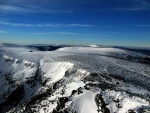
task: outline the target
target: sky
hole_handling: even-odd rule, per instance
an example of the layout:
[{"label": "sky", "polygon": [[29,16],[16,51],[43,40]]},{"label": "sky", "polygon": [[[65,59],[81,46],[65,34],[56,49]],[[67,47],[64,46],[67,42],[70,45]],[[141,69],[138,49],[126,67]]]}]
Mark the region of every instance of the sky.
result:
[{"label": "sky", "polygon": [[0,43],[5,43],[28,44],[73,44],[77,45],[81,44],[85,45],[92,44],[106,45],[115,46],[122,46],[145,47],[150,47],[150,0],[0,0]]}]

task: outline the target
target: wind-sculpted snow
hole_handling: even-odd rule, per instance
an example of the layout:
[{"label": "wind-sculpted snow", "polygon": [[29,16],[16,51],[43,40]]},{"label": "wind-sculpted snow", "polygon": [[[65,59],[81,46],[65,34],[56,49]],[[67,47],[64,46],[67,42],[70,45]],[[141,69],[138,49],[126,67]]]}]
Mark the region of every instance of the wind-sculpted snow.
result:
[{"label": "wind-sculpted snow", "polygon": [[54,62],[52,63],[42,63],[41,68],[41,70],[42,76],[41,76],[44,83],[45,84],[49,85],[58,81],[64,77],[66,70],[70,70],[68,69],[72,68],[73,64],[65,62]]},{"label": "wind-sculpted snow", "polygon": [[[51,51],[43,50],[41,51],[34,46],[34,48],[31,46],[19,46],[7,44],[1,44],[0,51],[0,113],[69,113],[137,113],[146,113],[150,112],[150,56],[139,53],[135,51],[131,51],[123,49],[107,47],[93,45],[82,47],[69,47],[63,46],[63,48]],[[41,47],[45,48],[44,46]]]}]

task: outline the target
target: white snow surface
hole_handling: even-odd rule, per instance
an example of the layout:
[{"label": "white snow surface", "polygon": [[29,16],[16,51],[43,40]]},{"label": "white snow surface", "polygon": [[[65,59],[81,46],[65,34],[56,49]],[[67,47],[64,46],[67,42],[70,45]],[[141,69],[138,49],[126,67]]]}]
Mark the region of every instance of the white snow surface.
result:
[{"label": "white snow surface", "polygon": [[81,81],[76,81],[78,82],[73,82],[69,84],[66,86],[66,88],[65,92],[66,90],[65,95],[70,96],[73,90],[75,90],[79,88],[80,87],[86,86],[84,85],[86,84]]},{"label": "white snow surface", "polygon": [[[139,97],[134,97],[130,98],[126,93],[116,92],[113,90],[114,91],[109,91],[107,90],[103,92],[103,93],[106,103],[110,103],[108,105],[108,107],[112,113],[114,112],[119,113],[124,113],[128,112],[129,109],[136,109],[137,107],[144,106],[149,106],[149,102],[148,102],[143,99],[137,98]],[[123,107],[119,109],[117,107],[119,105]],[[118,104],[117,102],[118,100]]]},{"label": "white snow surface", "polygon": [[[137,112],[139,108],[144,107],[149,108],[150,104],[149,99],[150,92],[148,88],[150,83],[150,65],[137,62],[133,59],[127,61],[128,55],[135,59],[135,57],[142,58],[149,57],[149,56],[135,52],[127,51],[127,50],[108,47],[97,47],[96,45],[92,45],[88,47],[66,47],[53,51],[41,51],[31,48],[24,46],[18,46],[8,47],[3,44],[0,44],[0,85],[0,106],[1,102],[5,102],[9,96],[18,86],[23,85],[25,94],[21,94],[23,95],[17,106],[9,110],[10,113],[15,109],[19,110],[22,109],[19,105],[23,105],[24,102],[30,103],[29,105],[34,106],[29,112],[33,112],[32,110],[35,110],[35,112],[44,113],[50,113],[57,109],[57,111],[60,103],[60,98],[68,98],[67,102],[62,103],[65,105],[61,110],[67,109],[69,113],[72,113],[74,109],[78,113],[98,113],[98,107],[95,100],[96,95],[101,93],[104,99],[106,106],[110,111],[110,113],[116,112],[117,113],[127,113],[131,109]],[[32,105],[30,102],[33,99],[37,96],[45,93],[46,97],[38,98],[39,100]],[[113,85],[112,89],[106,87]],[[107,88],[102,90],[102,86]],[[105,83],[104,85],[101,83]]]},{"label": "white snow surface", "polygon": [[84,93],[80,95],[74,97],[72,102],[71,105],[72,108],[77,110],[77,113],[97,113],[97,109],[98,109],[96,104],[94,100],[94,99],[96,95],[97,94],[91,91],[84,91]]},{"label": "white snow surface", "polygon": [[73,67],[73,64],[72,63],[64,62],[55,62],[51,63],[43,63],[43,65],[41,65],[41,70],[44,74],[45,73],[42,77],[46,79],[48,79],[49,77],[50,81],[50,82],[47,83],[47,85],[51,85],[50,84],[58,81],[64,77],[62,76],[64,76],[66,71]]}]

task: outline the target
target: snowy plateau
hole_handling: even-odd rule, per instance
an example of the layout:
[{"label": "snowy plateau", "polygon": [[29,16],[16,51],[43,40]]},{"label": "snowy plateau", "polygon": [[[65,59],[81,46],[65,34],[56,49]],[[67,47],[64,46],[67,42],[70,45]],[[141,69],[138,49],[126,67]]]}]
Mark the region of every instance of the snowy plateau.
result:
[{"label": "snowy plateau", "polygon": [[11,44],[0,44],[0,113],[150,113],[150,56],[149,52],[146,53],[136,50],[122,48],[101,46],[96,45],[82,46],[74,46],[54,45],[50,46],[46,45],[28,45],[24,46]]}]

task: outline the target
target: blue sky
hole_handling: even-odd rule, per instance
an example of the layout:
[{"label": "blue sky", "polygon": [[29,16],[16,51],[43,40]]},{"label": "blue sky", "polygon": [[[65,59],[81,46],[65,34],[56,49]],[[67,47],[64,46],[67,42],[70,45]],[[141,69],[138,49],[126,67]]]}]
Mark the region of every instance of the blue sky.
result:
[{"label": "blue sky", "polygon": [[97,44],[104,45],[127,46],[150,47],[150,0],[0,0],[0,42],[26,44]]}]

